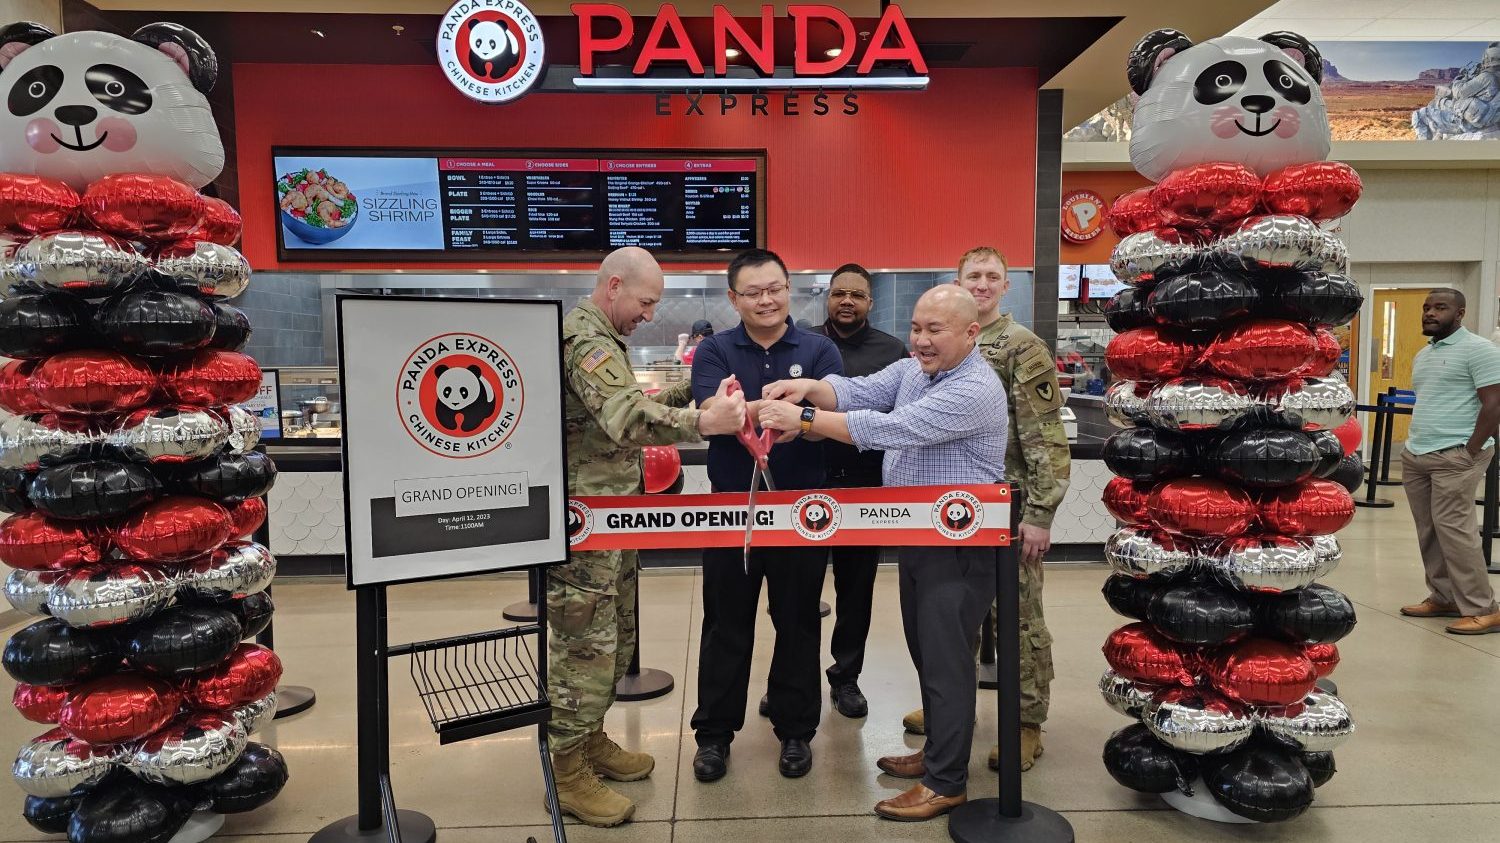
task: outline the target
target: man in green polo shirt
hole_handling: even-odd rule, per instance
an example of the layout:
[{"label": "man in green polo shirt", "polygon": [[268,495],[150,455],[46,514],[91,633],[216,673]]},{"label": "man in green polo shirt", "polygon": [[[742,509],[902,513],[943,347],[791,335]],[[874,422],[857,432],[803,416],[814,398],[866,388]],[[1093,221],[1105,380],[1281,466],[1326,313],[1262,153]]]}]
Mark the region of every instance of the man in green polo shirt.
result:
[{"label": "man in green polo shirt", "polygon": [[1422,331],[1433,340],[1417,353],[1412,369],[1416,402],[1402,459],[1403,484],[1415,521],[1429,594],[1421,603],[1401,608],[1401,614],[1416,617],[1457,617],[1446,632],[1469,635],[1500,632],[1500,614],[1482,555],[1473,503],[1478,485],[1491,461],[1491,440],[1500,424],[1500,347],[1460,326],[1467,304],[1461,291],[1446,288],[1433,290],[1423,303]]}]

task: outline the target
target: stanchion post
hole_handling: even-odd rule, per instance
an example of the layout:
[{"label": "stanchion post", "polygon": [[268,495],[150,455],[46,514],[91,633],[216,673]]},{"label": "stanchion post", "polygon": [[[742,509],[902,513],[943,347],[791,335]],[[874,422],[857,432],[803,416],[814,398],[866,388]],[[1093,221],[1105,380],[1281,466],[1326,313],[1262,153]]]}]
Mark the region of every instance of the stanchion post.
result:
[{"label": "stanchion post", "polygon": [[637,634],[630,664],[626,673],[616,685],[616,700],[625,702],[642,701],[661,697],[671,692],[675,685],[673,676],[665,671],[650,668],[643,670],[640,665],[640,653],[642,645],[639,588],[639,573],[635,599],[635,616],[637,620]]},{"label": "stanchion post", "polygon": [[1357,405],[1357,409],[1372,412],[1375,418],[1370,451],[1371,461],[1367,466],[1366,493],[1363,499],[1355,498],[1356,506],[1371,508],[1389,508],[1395,506],[1392,501],[1377,497],[1375,492],[1378,482],[1383,438],[1390,425],[1384,395],[1377,395],[1377,403],[1373,405]]},{"label": "stanchion post", "polygon": [[536,567],[528,569],[528,601],[514,603],[507,606],[502,610],[502,617],[506,620],[518,623],[529,623],[536,622],[539,617],[539,605],[542,598],[541,578],[545,575],[543,569]]},{"label": "stanchion post", "polygon": [[1500,515],[1496,510],[1500,505],[1500,438],[1491,438],[1497,444],[1486,472],[1481,533],[1482,546],[1488,572],[1492,574],[1500,573],[1500,567],[1495,566],[1493,560],[1493,542]]},{"label": "stanchion post", "polygon": [[[286,685],[277,687],[277,709],[272,719],[280,719],[300,713],[313,706],[317,700],[314,690],[306,686]],[[261,632],[254,638],[257,644],[274,651],[274,611],[272,618]],[[251,540],[269,549],[271,542],[269,515],[253,533]],[[267,597],[272,598],[272,588],[269,584],[264,590]]]}]

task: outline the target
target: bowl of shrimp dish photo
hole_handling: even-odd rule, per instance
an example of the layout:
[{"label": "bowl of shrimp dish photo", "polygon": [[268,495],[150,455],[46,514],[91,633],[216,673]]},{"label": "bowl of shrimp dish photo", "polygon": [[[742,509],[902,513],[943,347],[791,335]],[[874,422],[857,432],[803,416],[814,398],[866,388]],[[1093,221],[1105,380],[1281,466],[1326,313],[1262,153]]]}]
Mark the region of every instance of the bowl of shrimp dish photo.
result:
[{"label": "bowl of shrimp dish photo", "polygon": [[305,168],[282,175],[277,181],[277,190],[282,222],[287,231],[304,242],[321,245],[337,240],[352,229],[358,218],[358,204],[356,198],[345,183],[329,175],[325,169],[315,170]]}]

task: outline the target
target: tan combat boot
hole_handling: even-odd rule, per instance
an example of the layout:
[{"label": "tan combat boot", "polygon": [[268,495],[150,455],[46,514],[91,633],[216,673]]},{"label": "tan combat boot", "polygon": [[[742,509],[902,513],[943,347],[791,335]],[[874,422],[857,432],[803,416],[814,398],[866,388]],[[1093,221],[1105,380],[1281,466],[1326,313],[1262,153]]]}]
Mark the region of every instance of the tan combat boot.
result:
[{"label": "tan combat boot", "polygon": [[[1036,759],[1043,755],[1043,749],[1040,726],[1032,725],[1023,725],[1021,729],[1021,769],[1023,773],[1033,767]],[[988,765],[991,770],[999,770],[999,748],[997,744],[992,749],[988,758]]]},{"label": "tan combat boot", "polygon": [[554,776],[561,810],[592,826],[609,828],[632,818],[635,806],[631,800],[612,790],[601,781],[586,757],[582,747],[566,754],[552,754]]},{"label": "tan combat boot", "polygon": [[920,708],[911,712],[904,716],[902,721],[904,729],[909,733],[917,735],[925,735],[925,711]]},{"label": "tan combat boot", "polygon": [[601,730],[590,735],[585,743],[584,752],[586,759],[600,775],[611,780],[623,782],[637,781],[648,777],[654,769],[655,762],[653,757],[647,753],[630,752],[625,750],[613,741]]}]

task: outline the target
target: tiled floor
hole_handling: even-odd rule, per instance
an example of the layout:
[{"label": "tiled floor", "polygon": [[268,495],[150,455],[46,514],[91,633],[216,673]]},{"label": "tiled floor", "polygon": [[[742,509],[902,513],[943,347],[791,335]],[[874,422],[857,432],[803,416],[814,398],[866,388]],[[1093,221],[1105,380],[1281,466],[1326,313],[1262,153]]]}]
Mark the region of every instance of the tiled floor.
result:
[{"label": "tiled floor", "polygon": [[[1357,719],[1359,732],[1338,754],[1339,771],[1304,817],[1278,826],[1217,826],[1186,817],[1112,782],[1098,760],[1105,737],[1126,723],[1101,703],[1094,685],[1104,665],[1099,644],[1123,620],[1110,612],[1097,591],[1107,572],[1099,564],[1049,568],[1046,597],[1058,671],[1043,760],[1023,778],[1027,798],[1065,813],[1081,841],[1359,841],[1491,840],[1500,826],[1500,800],[1491,765],[1500,754],[1500,635],[1463,639],[1443,634],[1442,622],[1401,618],[1395,607],[1424,597],[1411,522],[1398,489],[1387,490],[1396,509],[1361,511],[1342,537],[1345,562],[1328,580],[1358,604],[1360,624],[1340,646],[1344,660],[1334,677]],[[651,780],[618,786],[639,804],[634,823],[604,832],[569,823],[569,839],[584,842],[861,841],[947,840],[946,821],[904,825],[876,819],[870,806],[901,787],[872,766],[878,756],[919,745],[901,732],[899,717],[918,704],[915,677],[901,639],[894,570],[882,571],[863,687],[870,699],[870,717],[854,722],[826,710],[811,775],[791,782],[775,771],[777,745],[767,723],[752,712],[736,744],[728,777],[709,786],[691,778],[691,733],[683,734],[693,709],[700,616],[697,577],[691,571],[647,573],[642,583],[645,663],[673,673],[678,687],[666,698],[614,707],[607,728],[621,743],[653,752],[659,764]],[[277,583],[277,648],[287,667],[286,682],[314,686],[320,699],[314,709],[266,728],[261,737],[286,753],[293,777],[280,799],[256,813],[230,817],[218,841],[298,841],[355,809],[354,600],[340,582],[287,582]],[[429,814],[448,843],[550,839],[532,730],[439,747],[402,662],[395,661],[391,680],[393,789],[401,806]],[[503,606],[524,596],[524,581],[509,578],[402,586],[389,591],[392,643],[491,628]],[[983,691],[970,795],[994,795],[997,784],[982,764],[995,735],[995,694]],[[0,783],[0,842],[43,840],[19,819],[20,792]],[[41,729],[11,712],[0,714],[0,744],[8,751]],[[751,696],[755,698],[769,663],[770,624],[762,621]]]}]

